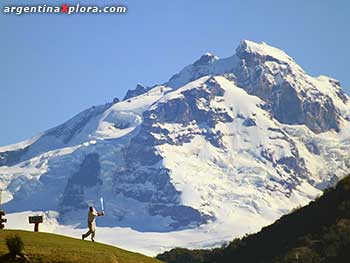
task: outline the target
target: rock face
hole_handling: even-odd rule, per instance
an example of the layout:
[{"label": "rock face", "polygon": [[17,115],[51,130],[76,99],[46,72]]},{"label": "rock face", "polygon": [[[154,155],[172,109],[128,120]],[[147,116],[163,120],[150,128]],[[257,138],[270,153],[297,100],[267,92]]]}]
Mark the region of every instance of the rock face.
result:
[{"label": "rock face", "polygon": [[24,147],[26,148],[22,148],[10,151],[5,151],[0,153],[0,166],[10,166],[15,164],[19,162],[20,161],[22,156],[27,152],[28,148],[29,147]]},{"label": "rock face", "polygon": [[99,161],[99,153],[91,153],[86,155],[78,171],[69,178],[67,182],[66,188],[63,194],[61,206],[64,207],[71,207],[75,209],[84,208],[87,206],[84,202],[84,188],[92,187],[101,184],[102,180],[100,179],[101,171],[101,167]]},{"label": "rock face", "polygon": [[243,41],[237,49],[236,55],[241,59],[239,65],[236,70],[237,84],[251,94],[259,97],[272,104],[272,112],[275,118],[282,123],[289,124],[304,124],[316,133],[324,132],[332,129],[339,130],[339,115],[332,100],[328,95],[321,92],[309,81],[300,67],[296,65],[294,61],[285,54],[280,52],[279,56],[273,56],[268,53],[262,51],[264,44],[262,48],[254,43]]},{"label": "rock face", "polygon": [[139,96],[139,95],[143,94],[149,90],[149,89],[139,84],[138,84],[135,89],[131,90],[128,90],[127,93],[123,99],[123,100],[127,100],[133,97]]},{"label": "rock face", "polygon": [[135,90],[128,91],[123,101],[115,100],[111,103],[90,108],[65,123],[47,131],[34,139],[20,144],[0,148],[0,185],[4,192],[6,202],[3,207],[9,212],[31,210],[57,210],[60,222],[84,227],[87,205],[99,205],[98,199],[103,196],[106,202],[106,216],[100,220],[100,225],[128,227],[142,231],[157,231],[161,232],[192,228],[196,229],[201,225],[216,222],[239,228],[241,222],[246,222],[258,228],[271,222],[294,207],[312,200],[325,187],[335,182],[349,171],[350,165],[349,159],[350,133],[350,103],[347,95],[343,93],[338,82],[326,77],[314,78],[306,74],[300,66],[284,52],[263,43],[259,44],[243,40],[232,57],[221,59],[208,53],[176,74],[167,83],[149,88],[138,85]]}]

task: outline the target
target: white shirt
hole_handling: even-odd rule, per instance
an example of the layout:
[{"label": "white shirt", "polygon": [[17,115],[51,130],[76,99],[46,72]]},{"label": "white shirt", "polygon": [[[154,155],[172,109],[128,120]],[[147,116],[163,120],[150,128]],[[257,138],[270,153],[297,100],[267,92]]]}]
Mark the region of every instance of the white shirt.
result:
[{"label": "white shirt", "polygon": [[90,211],[89,210],[88,217],[88,223],[89,227],[93,225],[95,226],[96,224],[96,218],[98,215],[97,211],[96,211],[94,207],[92,212]]}]

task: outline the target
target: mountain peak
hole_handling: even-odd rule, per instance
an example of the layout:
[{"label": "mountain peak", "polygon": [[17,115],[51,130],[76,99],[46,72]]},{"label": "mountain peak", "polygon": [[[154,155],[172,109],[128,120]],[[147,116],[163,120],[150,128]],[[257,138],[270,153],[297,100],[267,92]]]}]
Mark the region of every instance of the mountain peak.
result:
[{"label": "mountain peak", "polygon": [[283,51],[282,50],[275,47],[269,45],[264,42],[258,43],[248,40],[242,40],[236,50],[236,53],[238,57],[242,58],[253,55],[253,56],[257,56],[271,59],[275,59],[282,62],[289,63],[295,63],[294,60]]},{"label": "mountain peak", "polygon": [[218,60],[220,58],[218,57],[213,54],[209,52],[208,52],[204,54],[192,65],[196,66],[203,65],[207,65],[213,63],[213,62]]}]

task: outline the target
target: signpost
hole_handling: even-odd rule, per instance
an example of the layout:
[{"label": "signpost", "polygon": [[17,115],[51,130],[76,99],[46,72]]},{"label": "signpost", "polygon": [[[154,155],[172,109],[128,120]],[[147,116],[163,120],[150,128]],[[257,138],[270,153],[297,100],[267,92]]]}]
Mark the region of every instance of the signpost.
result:
[{"label": "signpost", "polygon": [[34,232],[39,232],[39,224],[43,222],[43,216],[29,216],[29,222],[30,224],[34,224]]}]

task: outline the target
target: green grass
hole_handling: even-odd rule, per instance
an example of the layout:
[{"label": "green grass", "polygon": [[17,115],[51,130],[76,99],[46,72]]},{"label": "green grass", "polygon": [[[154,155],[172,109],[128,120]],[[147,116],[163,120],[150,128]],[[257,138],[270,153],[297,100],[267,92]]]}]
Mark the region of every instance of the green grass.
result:
[{"label": "green grass", "polygon": [[18,235],[21,237],[24,243],[24,250],[29,259],[27,262],[39,263],[81,263],[110,263],[114,262],[123,263],[156,263],[161,261],[136,253],[131,252],[111,246],[95,242],[85,241],[71,238],[64,236],[46,233],[36,233],[27,231],[15,230],[0,230],[0,262],[12,262],[9,258],[5,239],[9,236]]}]

